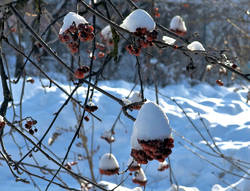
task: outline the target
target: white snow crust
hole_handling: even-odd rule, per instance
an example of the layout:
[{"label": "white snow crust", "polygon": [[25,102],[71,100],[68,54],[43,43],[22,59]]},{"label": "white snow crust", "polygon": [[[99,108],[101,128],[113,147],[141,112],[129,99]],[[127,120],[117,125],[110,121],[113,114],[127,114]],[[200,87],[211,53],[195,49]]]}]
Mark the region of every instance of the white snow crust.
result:
[{"label": "white snow crust", "polygon": [[142,150],[142,148],[138,142],[137,131],[137,130],[134,126],[133,131],[131,137],[131,141],[130,139],[131,143],[131,148],[135,149],[136,150]]},{"label": "white snow crust", "polygon": [[4,118],[0,115],[0,122],[4,122]]},{"label": "white snow crust", "polygon": [[137,171],[136,171],[134,179],[141,181],[147,181],[146,175],[145,174],[142,168],[141,168]]},{"label": "white snow crust", "polygon": [[108,25],[101,30],[101,34],[105,40],[109,40],[113,38],[112,35],[112,33],[110,25]]},{"label": "white snow crust", "polygon": [[196,51],[197,50],[201,51],[205,51],[205,49],[201,43],[197,41],[194,41],[188,45],[187,48],[188,49],[192,51]]},{"label": "white snow crust", "polygon": [[[245,161],[249,161],[250,157],[250,143],[249,139],[250,129],[250,122],[249,118],[250,108],[250,103],[246,103],[248,91],[250,86],[245,87],[237,84],[230,87],[220,86],[212,86],[204,82],[192,86],[185,80],[159,89],[159,92],[170,97],[174,97],[177,102],[183,107],[187,114],[198,127],[211,144],[212,143],[207,134],[206,130],[203,126],[200,120],[200,115],[204,120],[217,145],[226,156]],[[244,180],[228,174],[223,177],[218,176],[222,171],[214,167],[187,150],[181,144],[176,144],[171,155],[172,159],[171,165],[179,185],[186,186],[195,187],[202,191],[210,191],[216,183],[221,190],[211,190],[215,191],[236,191],[233,189],[230,190],[230,186],[238,187],[244,191],[249,191],[242,186],[244,185],[248,186],[250,180]],[[40,83],[39,78],[34,78],[35,82],[26,84],[23,100],[23,116],[31,116],[38,121],[40,127],[47,127],[53,119],[53,114],[68,97],[59,89],[53,85],[44,89]],[[113,100],[96,91],[93,97],[93,102],[98,105],[97,116],[101,116],[103,123],[95,122],[95,146],[100,145],[100,149],[93,157],[95,163],[94,170],[98,172],[98,163],[100,153],[106,153],[109,147],[100,137],[105,129],[109,130],[121,109],[120,104],[114,104]],[[210,152],[210,150],[192,127],[183,113],[177,105],[159,94],[159,102],[162,109],[167,113],[171,126],[177,131],[205,151]],[[128,144],[133,128],[133,124],[130,119],[122,115],[121,119],[125,126],[119,123],[117,124],[116,133],[117,142],[112,145],[112,149],[121,162],[126,166],[131,150]],[[167,191],[171,184],[166,179],[168,172],[160,172],[157,170],[159,163],[155,161],[148,163],[147,174],[149,183],[146,190]],[[135,84],[119,80],[113,81],[100,81],[99,87],[120,98],[126,97]],[[20,185],[15,182],[8,167],[4,162],[0,161],[2,174],[7,175],[0,178],[1,190],[5,190],[20,191]],[[64,108],[56,122],[55,127],[73,127],[76,123],[75,115],[70,104]],[[72,137],[72,133],[64,133],[54,142],[50,148],[59,156],[63,156],[65,152],[65,147],[61,146],[69,142]],[[208,156],[198,150],[194,150],[198,153],[205,156],[212,162],[220,166],[224,169],[240,175],[240,171],[233,169],[231,164],[220,158]],[[18,149],[12,139],[6,135],[4,139],[7,149],[9,149],[13,158],[20,158]],[[70,94],[73,90],[68,84],[66,80],[63,82],[64,77],[54,73],[50,73],[54,78],[62,80],[57,83],[61,86]],[[22,80],[17,84],[13,84],[13,99],[18,101],[22,87]],[[146,98],[153,101],[155,98],[155,92],[154,87],[147,86],[144,93]],[[48,160],[44,161],[43,157],[37,153],[41,157],[37,157],[38,161],[41,165],[47,165],[48,168],[54,168],[54,163]],[[124,184],[126,191],[132,191],[135,186],[130,177]],[[77,91],[81,99],[86,96],[87,87],[81,86]],[[89,122],[84,124],[87,130],[86,136],[91,137],[91,129],[93,124]],[[119,183],[117,176],[102,176],[106,180]],[[36,136],[40,139],[45,132],[47,128],[40,128]],[[22,190],[34,190],[31,184],[22,184]],[[36,179],[42,191],[45,190],[46,186],[43,181]],[[80,187],[73,179],[67,182],[73,187],[80,189]],[[6,119],[12,119],[13,115],[11,107],[6,114]],[[16,136],[17,141],[21,144],[25,144],[21,136]],[[180,137],[175,136],[175,141],[187,144]],[[90,177],[88,170],[82,169],[82,173]],[[4,100],[3,95],[2,88],[0,88],[0,100]],[[51,184],[51,190],[58,190],[58,186]],[[87,161],[80,162],[80,167],[87,165]],[[135,118],[138,111],[131,113]],[[10,128],[5,128],[6,134]],[[75,157],[72,152],[70,158]],[[52,132],[47,136],[52,137]],[[44,78],[43,81],[47,82]]]},{"label": "white snow crust", "polygon": [[169,45],[173,45],[176,41],[176,39],[166,36],[163,36],[162,39],[165,43]]},{"label": "white snow crust", "polygon": [[154,58],[151,58],[150,60],[150,64],[154,64],[153,65],[157,63],[158,63],[158,59]]},{"label": "white snow crust", "polygon": [[177,190],[177,187],[174,183],[167,191],[199,191],[199,189],[195,187],[191,187],[179,186]]},{"label": "white snow crust", "polygon": [[123,98],[122,101],[123,101],[125,105],[127,105],[137,102],[141,102],[142,101],[141,94],[139,91],[134,91],[131,97],[127,98],[129,99]]},{"label": "white snow crust", "polygon": [[[245,178],[248,178],[246,177],[250,178],[246,173],[243,178],[240,179],[240,180],[233,184],[228,186],[229,187],[224,188],[217,184],[216,184],[212,187],[211,191],[233,191],[237,190],[244,191],[249,191],[250,189],[250,180]],[[248,174],[250,174],[250,170],[248,170]]]},{"label": "white snow crust", "polygon": [[[115,191],[141,191],[143,190],[139,187],[136,187],[132,189],[127,188],[127,187],[122,186],[117,187],[117,186],[116,184],[106,181],[100,181],[98,184],[105,187],[107,190],[113,190],[116,186],[117,188],[116,187]],[[97,189],[98,191],[101,189]]]},{"label": "white snow crust", "polygon": [[136,91],[135,91],[129,99],[131,102],[131,103],[138,102],[142,101],[141,94],[140,92]]},{"label": "white snow crust", "polygon": [[135,32],[137,28],[145,28],[150,32],[154,30],[156,25],[152,17],[144,10],[140,9],[137,9],[131,13],[125,18],[123,22],[120,26],[130,31],[131,32]]},{"label": "white snow crust", "polygon": [[174,16],[171,21],[170,24],[170,29],[173,30],[178,30],[184,32],[188,31],[187,30],[185,23],[182,17],[178,15],[176,16]]},{"label": "white snow crust", "polygon": [[73,12],[69,12],[64,18],[63,22],[63,26],[61,28],[59,32],[59,34],[61,34],[67,30],[73,23],[74,21],[77,27],[80,23],[86,24],[84,23],[88,23],[85,18]]},{"label": "white snow crust", "polygon": [[99,168],[105,170],[110,170],[119,168],[119,165],[117,160],[113,154],[107,153],[105,154],[101,157],[101,158],[99,162]]},{"label": "white snow crust", "polygon": [[159,166],[158,169],[164,168],[164,167],[168,165],[166,161],[162,161],[164,162],[159,162]]},{"label": "white snow crust", "polygon": [[169,121],[168,118],[164,112],[161,108],[161,107],[152,102],[149,101],[145,103],[144,104],[139,111],[138,115],[134,124],[134,130],[136,130],[136,133],[137,139],[143,140],[164,139],[171,136],[171,129],[169,125]]}]

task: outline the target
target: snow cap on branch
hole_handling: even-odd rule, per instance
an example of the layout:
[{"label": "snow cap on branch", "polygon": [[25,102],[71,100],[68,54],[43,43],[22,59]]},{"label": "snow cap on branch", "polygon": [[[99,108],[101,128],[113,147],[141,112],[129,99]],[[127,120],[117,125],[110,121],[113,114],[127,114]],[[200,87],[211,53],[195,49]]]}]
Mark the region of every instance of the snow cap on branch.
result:
[{"label": "snow cap on branch", "polygon": [[174,45],[174,44],[176,41],[176,39],[166,36],[163,36],[162,39],[166,44],[170,45]]},{"label": "snow cap on branch", "polygon": [[177,31],[186,32],[187,30],[185,23],[182,17],[178,15],[176,16],[174,16],[171,21],[170,24],[170,29],[174,31]]},{"label": "snow cap on branch", "polygon": [[140,92],[136,91],[134,91],[132,95],[129,99],[131,102],[132,103],[137,102],[141,102],[142,101],[142,97]]},{"label": "snow cap on branch", "polygon": [[131,32],[136,32],[136,29],[139,28],[145,28],[150,32],[154,30],[156,25],[152,17],[144,10],[140,9],[137,9],[128,15],[120,26],[130,31]]},{"label": "snow cap on branch", "polygon": [[112,35],[112,33],[110,25],[108,25],[101,30],[101,35],[104,39],[105,40],[109,40],[113,38]]},{"label": "snow cap on branch", "polygon": [[104,154],[101,158],[99,162],[99,168],[104,170],[108,170],[117,169],[119,168],[119,165],[117,160],[114,155],[110,153],[105,153],[107,154]]},{"label": "snow cap on branch", "polygon": [[196,50],[201,51],[205,51],[205,49],[201,43],[197,41],[194,41],[188,45],[187,48],[188,49],[192,51],[198,51]]},{"label": "snow cap on branch", "polygon": [[[143,105],[139,111],[138,115],[134,124],[134,128],[136,138],[138,139],[143,140],[162,140],[171,136],[171,129],[169,125],[169,121],[166,115],[162,109],[161,108],[161,107],[152,102],[148,101]],[[132,142],[133,144],[133,140],[132,138]]]},{"label": "snow cap on branch", "polygon": [[85,18],[73,12],[69,12],[64,18],[63,22],[63,26],[61,28],[59,32],[59,34],[61,34],[67,30],[68,29],[69,29],[72,24],[75,23],[76,27],[78,27],[78,25],[82,23],[83,24],[84,24],[88,23]]},{"label": "snow cap on branch", "polygon": [[178,186],[174,184],[166,191],[199,191],[199,189],[195,187],[190,187],[180,186],[176,187]]},{"label": "snow cap on branch", "polygon": [[133,177],[133,182],[142,186],[145,186],[147,182],[147,179],[145,174],[144,173],[143,169],[141,167],[138,171],[136,171],[134,179]]}]

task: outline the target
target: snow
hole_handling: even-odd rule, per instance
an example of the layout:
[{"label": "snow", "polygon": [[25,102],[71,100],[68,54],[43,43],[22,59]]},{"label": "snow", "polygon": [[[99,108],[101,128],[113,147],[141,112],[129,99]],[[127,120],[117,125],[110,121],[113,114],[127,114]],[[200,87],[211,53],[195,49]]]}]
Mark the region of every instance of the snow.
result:
[{"label": "snow", "polygon": [[[104,186],[107,190],[113,190],[117,185],[113,183],[106,181],[101,181],[97,184]],[[139,187],[135,187],[134,189],[130,189],[126,187],[120,186],[114,190],[117,191],[141,191],[143,190]]]},{"label": "snow", "polygon": [[113,38],[112,35],[112,33],[110,25],[108,25],[102,29],[101,32],[102,37],[106,40],[109,40]]},{"label": "snow", "polygon": [[176,41],[176,39],[166,36],[163,36],[162,39],[166,44],[170,45],[174,45],[174,44]]},{"label": "snow", "polygon": [[[127,166],[131,166],[131,167],[135,166],[139,166],[141,165],[137,163],[133,158],[134,157],[130,157],[128,161]],[[131,165],[131,163],[132,163],[132,164]]]},{"label": "snow", "polygon": [[142,148],[140,144],[138,143],[138,139],[137,135],[138,137],[137,132],[137,130],[134,126],[133,131],[131,137],[131,148],[137,150],[142,150]]},{"label": "snow", "polygon": [[[250,105],[246,103],[249,86],[244,88],[237,84],[231,87],[226,87],[212,86],[206,83],[201,83],[191,86],[185,80],[184,82],[167,86],[159,89],[159,104],[164,112],[168,115],[170,126],[176,131],[200,148],[210,153],[211,151],[191,125],[179,107],[172,101],[161,95],[165,95],[174,98],[187,113],[190,118],[212,145],[212,142],[199,118],[202,117],[217,145],[221,150],[224,155],[241,160],[249,162],[250,156],[249,133],[250,135],[250,121],[249,117],[250,109]],[[195,187],[202,191],[216,191],[213,185],[217,184],[219,191],[235,191],[230,189],[230,186],[237,186],[243,191],[249,191],[244,189],[243,185],[249,186],[249,180],[247,181],[229,174],[221,175],[223,171],[212,166],[183,147],[179,142],[187,146],[219,166],[224,169],[238,174],[244,176],[245,173],[238,170],[225,160],[207,155],[191,146],[173,132],[173,136],[175,140],[175,146],[170,157],[171,161],[171,166],[179,185],[187,187]],[[47,129],[54,117],[54,115],[67,98],[67,96],[54,86],[50,88],[42,88],[39,79],[34,77],[35,83],[26,83],[23,100],[23,117],[30,116],[38,121],[38,133],[35,135],[39,141],[43,134]],[[100,137],[105,130],[109,130],[112,126],[117,116],[121,109],[121,106],[108,97],[96,91],[94,92],[93,101],[99,108],[95,114],[102,119],[102,123],[94,119],[95,130],[94,149],[100,146],[100,148],[93,156],[93,169],[98,182],[100,179],[98,163],[103,153],[108,152],[110,145],[103,141]],[[112,151],[120,162],[122,171],[127,168],[127,162],[130,155],[131,149],[128,145],[133,130],[133,122],[122,114],[116,126],[115,131],[116,141],[112,145]],[[148,180],[147,190],[167,191],[171,186],[169,179],[169,170],[162,172],[157,171],[159,163],[156,161],[151,161],[145,169]],[[0,179],[1,189],[6,190],[19,191],[21,186],[23,190],[35,190],[31,184],[24,184],[20,182],[16,182],[9,170],[8,166],[2,161],[0,161],[3,166],[0,166],[2,175]],[[62,128],[74,127],[79,122],[75,118],[71,102],[63,109],[43,144],[47,145],[47,140],[55,132],[57,127],[64,127]],[[111,94],[121,98],[127,96],[134,85],[123,81],[100,81],[98,85]],[[75,132],[68,131],[59,136],[49,148],[59,157],[63,158],[66,150]],[[4,128],[6,134],[3,138],[7,150],[11,155],[14,160],[20,159],[19,151],[11,138],[7,133],[10,129],[8,126]],[[57,168],[53,163],[44,157],[39,151],[34,154],[40,165],[55,169]],[[14,100],[19,100],[22,87],[22,80],[17,84],[12,84],[13,96]],[[87,177],[91,177],[88,168],[88,163],[86,159],[78,163],[82,174]],[[92,119],[88,122],[84,122],[84,129],[90,146],[92,127]],[[144,93],[146,99],[155,101],[155,91],[153,87],[147,86]],[[73,188],[80,189],[80,185],[68,175],[63,175],[62,178]],[[115,183],[113,185],[119,184],[123,175],[114,177],[102,176],[102,180]],[[79,100],[84,101],[87,90],[87,86],[83,86],[78,89],[77,94]],[[136,186],[131,180],[130,176],[121,187],[130,191]],[[69,153],[69,159],[74,159],[76,152],[86,156],[82,148],[72,147],[73,153]],[[25,146],[24,141],[13,130],[13,134],[21,147]],[[45,190],[47,183],[41,180],[35,179],[42,190]],[[13,112],[10,106],[5,117],[10,121],[13,117]],[[70,88],[67,83],[57,82],[68,92],[70,92]],[[136,118],[139,112],[133,110],[130,114]],[[51,190],[61,190],[55,185],[51,185]],[[0,100],[3,100],[2,88],[0,88]],[[32,159],[28,158],[23,161],[32,163]],[[50,176],[41,174],[39,170],[33,172],[48,177]],[[49,84],[48,80],[42,79],[45,84]],[[137,86],[134,91],[139,91],[141,87]],[[138,145],[137,137],[134,143]],[[19,176],[25,177],[25,174]]]},{"label": "snow", "polygon": [[104,154],[101,158],[99,162],[99,169],[107,170],[111,170],[119,168],[119,165],[117,160],[113,154],[107,153],[105,154]]},{"label": "snow", "polygon": [[139,91],[134,91],[133,93],[128,99],[124,98],[121,100],[123,101],[125,105],[127,105],[137,102],[141,102],[142,101],[141,94]]},{"label": "snow", "polygon": [[4,118],[0,115],[0,122],[4,122]]},{"label": "snow", "polygon": [[185,23],[182,17],[178,15],[176,16],[174,16],[171,21],[170,24],[170,29],[173,30],[178,30],[184,32],[188,31],[187,30]]},{"label": "snow", "polygon": [[196,50],[201,51],[205,51],[205,49],[201,43],[197,41],[194,41],[188,45],[187,48],[188,49],[192,51],[198,51]]},{"label": "snow", "polygon": [[142,101],[141,94],[140,92],[136,91],[134,91],[132,95],[129,99],[131,102],[132,103],[138,102]]},{"label": "snow", "polygon": [[111,130],[106,130],[108,131],[104,131],[102,135],[100,136],[105,139],[105,138],[110,141],[113,142],[115,139],[113,135]]},{"label": "snow", "polygon": [[158,61],[159,60],[155,58],[151,58],[150,60],[150,64],[154,64],[153,65],[157,63]]},{"label": "snow", "polygon": [[[250,180],[245,178],[250,178],[250,176],[249,175],[245,174],[243,178],[240,179],[240,180],[233,184],[228,186],[229,187],[224,188],[217,184],[213,186],[211,191],[233,191],[237,190],[242,191],[249,191],[250,187]],[[248,174],[250,173],[250,170],[248,170]]]},{"label": "snow", "polygon": [[164,139],[170,137],[171,133],[171,130],[169,125],[169,121],[166,115],[163,110],[159,106],[152,102],[148,101],[142,107],[139,111],[138,115],[134,124],[134,129],[136,129],[137,139],[144,140],[151,140]]},{"label": "snow", "polygon": [[67,30],[73,23],[73,21],[76,25],[77,26],[81,23],[83,24],[88,23],[85,18],[73,12],[69,12],[64,18],[63,22],[63,26],[61,28],[59,32],[59,34],[61,34]]},{"label": "snow", "polygon": [[167,190],[168,191],[198,191],[200,190],[194,187],[188,187],[182,186],[178,186],[178,187],[177,189],[177,185],[173,184],[172,187]]},{"label": "snow", "polygon": [[161,169],[163,169],[168,165],[166,161],[162,161],[164,162],[159,162],[158,170]]},{"label": "snow", "polygon": [[147,181],[147,178],[142,168],[139,169],[141,170],[136,171],[134,179],[138,180],[139,181],[143,181],[143,182]]},{"label": "snow", "polygon": [[156,25],[152,17],[144,10],[140,9],[137,9],[131,13],[125,18],[123,22],[120,26],[130,31],[131,32],[135,32],[137,28],[145,28],[150,32],[154,30]]}]

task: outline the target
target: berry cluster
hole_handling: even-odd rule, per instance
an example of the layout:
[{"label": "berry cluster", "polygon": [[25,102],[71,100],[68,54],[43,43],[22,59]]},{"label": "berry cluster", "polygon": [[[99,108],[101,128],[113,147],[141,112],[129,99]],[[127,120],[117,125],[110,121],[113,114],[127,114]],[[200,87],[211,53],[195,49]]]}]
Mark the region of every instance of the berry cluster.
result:
[{"label": "berry cluster", "polygon": [[118,174],[119,170],[119,168],[111,169],[105,169],[105,170],[100,168],[99,170],[100,174],[107,175],[111,176],[110,175]]},{"label": "berry cluster", "polygon": [[137,28],[135,33],[133,34],[138,38],[132,46],[132,44],[128,45],[127,44],[126,50],[131,54],[137,56],[139,56],[142,48],[147,48],[149,46],[153,46],[153,42],[152,41],[156,39],[158,34],[156,30],[154,30],[151,32],[147,31],[147,29],[145,28]]},{"label": "berry cluster", "polygon": [[154,8],[154,15],[157,19],[158,18],[160,17],[159,8]]},{"label": "berry cluster", "polygon": [[39,130],[36,128],[33,129],[32,127],[37,124],[37,121],[35,120],[27,120],[25,124],[25,128],[28,129],[29,133],[32,135],[36,132]]},{"label": "berry cluster", "polygon": [[91,102],[88,102],[85,106],[85,110],[90,113],[94,112],[98,109],[98,105],[97,107],[94,103],[90,101]]},{"label": "berry cluster", "polygon": [[73,168],[71,167],[79,163],[76,161],[72,161],[74,162],[69,162],[64,165],[66,169],[67,168],[69,170],[71,170]]},{"label": "berry cluster", "polygon": [[171,150],[174,146],[174,139],[172,138],[167,138],[163,140],[147,140],[149,141],[142,140],[138,140],[138,141],[141,146],[143,150],[138,150],[132,149],[131,151],[131,155],[138,163],[142,164],[146,164],[154,159],[160,161],[158,162],[163,162],[172,152],[172,150]]},{"label": "berry cluster", "polygon": [[163,140],[147,140],[149,141],[142,140],[138,140],[139,143],[142,147],[147,156],[148,156],[159,161],[159,162],[163,162],[172,152],[172,150],[171,150],[174,146],[174,139],[172,138],[167,138]]},{"label": "berry cluster", "polygon": [[134,103],[130,106],[129,107],[130,109],[135,110],[140,110],[143,103]]},{"label": "berry cluster", "polygon": [[78,52],[79,48],[79,40],[83,42],[89,41],[93,40],[94,36],[94,32],[93,34],[94,29],[93,26],[87,23],[85,24],[80,23],[77,27],[73,21],[73,24],[65,31],[61,34],[59,34],[59,40],[64,43],[66,43],[68,47],[73,54]]},{"label": "berry cluster", "polygon": [[74,74],[75,78],[79,79],[83,79],[84,78],[84,74],[89,72],[90,68],[89,67],[84,65],[85,66],[80,66],[75,72]]},{"label": "berry cluster", "polygon": [[149,162],[147,161],[152,161],[153,159],[153,158],[147,155],[144,151],[145,150],[140,150],[132,149],[131,152],[131,154],[130,154],[135,160],[137,162],[140,164],[146,164]]}]

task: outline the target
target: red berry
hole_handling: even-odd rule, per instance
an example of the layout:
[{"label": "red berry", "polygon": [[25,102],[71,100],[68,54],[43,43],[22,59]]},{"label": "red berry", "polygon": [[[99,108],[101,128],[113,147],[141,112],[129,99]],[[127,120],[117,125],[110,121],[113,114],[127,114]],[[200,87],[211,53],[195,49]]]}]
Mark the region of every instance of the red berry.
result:
[{"label": "red berry", "polygon": [[99,52],[98,55],[99,58],[102,58],[106,55],[102,52]]},{"label": "red berry", "polygon": [[79,67],[75,72],[74,74],[75,78],[79,79],[83,79],[84,77],[84,73]]},{"label": "red berry", "polygon": [[31,129],[29,129],[29,132],[32,136],[34,133],[35,132]]},{"label": "red berry", "polygon": [[105,46],[104,45],[100,43],[96,43],[96,47],[101,50],[104,50],[105,48]]},{"label": "red berry", "polygon": [[89,121],[89,117],[87,116],[84,117],[85,121],[89,122],[87,121]]},{"label": "red berry", "polygon": [[216,80],[216,82],[219,86],[223,86],[225,84],[220,80]]}]

